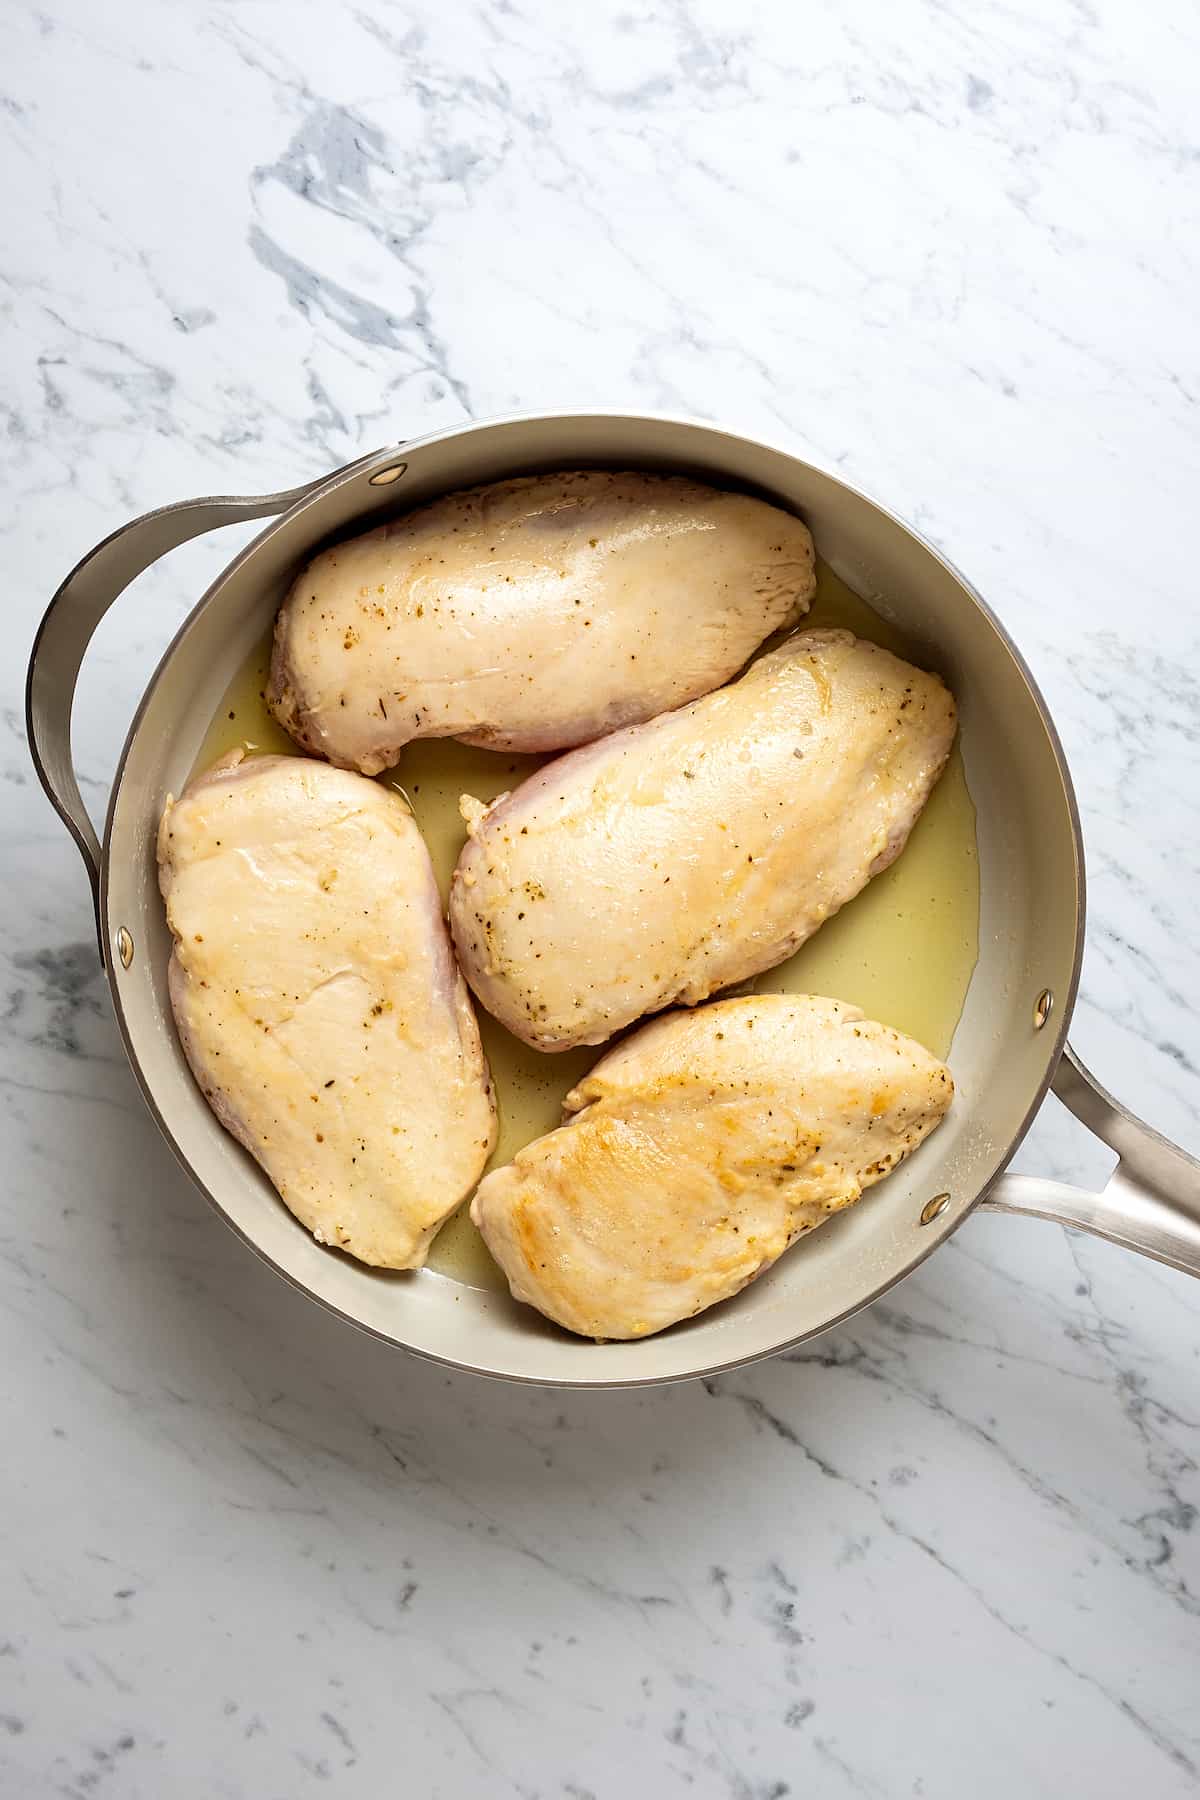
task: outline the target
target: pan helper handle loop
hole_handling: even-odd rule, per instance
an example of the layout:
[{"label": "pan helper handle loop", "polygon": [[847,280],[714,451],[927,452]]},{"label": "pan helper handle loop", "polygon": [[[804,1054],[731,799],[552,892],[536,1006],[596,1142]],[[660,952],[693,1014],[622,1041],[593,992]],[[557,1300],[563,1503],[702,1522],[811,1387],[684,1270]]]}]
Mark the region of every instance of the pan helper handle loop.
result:
[{"label": "pan helper handle loop", "polygon": [[377,451],[312,482],[264,496],[195,498],[158,509],[125,524],[86,554],[57,590],[42,620],[31,652],[26,691],[27,736],[37,774],[50,800],[77,844],[88,872],[99,933],[101,850],[98,834],[83,801],[73,762],[71,728],[75,691],[84,655],[101,620],[122,592],[148,567],[187,541],[222,526],[282,514],[320,490],[378,462],[383,453]]}]

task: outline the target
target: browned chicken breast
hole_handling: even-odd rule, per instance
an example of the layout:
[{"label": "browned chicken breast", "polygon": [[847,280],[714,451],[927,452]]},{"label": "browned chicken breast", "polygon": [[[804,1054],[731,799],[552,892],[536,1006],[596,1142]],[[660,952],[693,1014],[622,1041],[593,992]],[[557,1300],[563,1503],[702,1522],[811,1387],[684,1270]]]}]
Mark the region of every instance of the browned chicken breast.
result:
[{"label": "browned chicken breast", "polygon": [[721,692],[555,760],[489,807],[464,801],[470,834],[454,875],[449,914],[463,972],[483,1004],[515,1035],[545,1051],[601,1042],[635,1019],[678,1001],[693,1003],[782,961],[899,854],[950,752],[955,732],[955,702],[940,680],[845,630],[798,632]]},{"label": "browned chicken breast", "polygon": [[175,945],[170,966],[170,993],[183,1047],[197,1081],[220,1120],[260,1163],[293,1213],[319,1239],[371,1264],[395,1268],[420,1267],[438,1225],[473,1188],[495,1141],[495,1114],[476,1021],[449,943],[427,850],[403,800],[371,781],[304,758],[264,756],[245,760],[238,751],[195,780],[165,807],[158,838],[160,881]]},{"label": "browned chicken breast", "polygon": [[566,748],[680,705],[727,681],[771,632],[802,617],[815,591],[814,552],[808,529],[795,517],[749,495],[720,491],[678,476],[587,471],[520,478],[451,495],[322,554],[299,575],[278,617],[267,703],[281,724],[306,749],[370,775],[390,766],[410,739],[449,736],[497,749],[534,752]]},{"label": "browned chicken breast", "polygon": [[470,1211],[516,1297],[577,1334],[600,1339],[635,1339],[660,1330],[733,1295],[777,1259],[797,1238],[851,1204],[899,1163],[941,1121],[954,1091],[948,1069],[917,1043],[838,1001],[807,996],[769,995],[721,1002],[649,1023],[606,1056],[566,1099],[567,1123],[521,1150],[512,1164],[486,1176]]}]

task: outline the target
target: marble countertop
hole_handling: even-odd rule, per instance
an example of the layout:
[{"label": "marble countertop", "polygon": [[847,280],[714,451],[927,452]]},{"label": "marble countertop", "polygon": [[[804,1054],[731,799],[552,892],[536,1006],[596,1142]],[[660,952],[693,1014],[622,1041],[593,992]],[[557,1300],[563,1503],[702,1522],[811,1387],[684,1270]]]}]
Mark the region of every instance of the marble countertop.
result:
[{"label": "marble countertop", "polygon": [[[198,492],[270,490],[432,425],[521,408],[597,406],[696,413],[790,441],[912,517],[973,578],[1020,641],[1057,715],[1078,782],[1091,874],[1089,946],[1074,1041],[1108,1086],[1181,1143],[1200,1151],[1199,620],[1195,571],[1200,22],[1189,0],[895,0],[812,7],[659,0],[626,9],[526,0],[209,0],[189,8],[44,0],[0,19],[0,123],[9,207],[3,246],[3,567],[14,646],[3,672],[1,1391],[0,1788],[16,1797],[515,1795],[561,1800],[639,1796],[1186,1796],[1200,1778],[1200,1285],[1054,1226],[981,1216],[890,1298],[798,1354],[699,1386],[587,1395],[509,1389],[426,1367],[343,1329],[254,1261],[179,1174],[133,1087],[97,968],[84,872],[28,768],[19,694],[33,624],[61,575],[91,544],[137,511]],[[76,745],[86,796],[98,814],[130,714],[160,648],[237,536],[192,545],[125,595],[99,634],[81,686]],[[1086,1181],[1107,1159],[1051,1102],[1018,1165]]]}]

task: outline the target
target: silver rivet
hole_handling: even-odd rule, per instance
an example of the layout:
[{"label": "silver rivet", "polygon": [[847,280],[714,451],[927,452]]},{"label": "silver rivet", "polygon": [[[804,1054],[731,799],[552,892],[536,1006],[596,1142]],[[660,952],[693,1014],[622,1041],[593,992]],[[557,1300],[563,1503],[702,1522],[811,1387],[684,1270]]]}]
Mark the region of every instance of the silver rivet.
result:
[{"label": "silver rivet", "polygon": [[1034,1004],[1033,1019],[1035,1030],[1041,1030],[1045,1025],[1051,1013],[1053,1006],[1053,992],[1047,988],[1039,994]]},{"label": "silver rivet", "polygon": [[123,967],[128,969],[132,962],[134,954],[134,945],[132,937],[126,928],[122,926],[118,930],[116,936],[116,944],[120,960]]},{"label": "silver rivet", "polygon": [[402,462],[378,471],[369,478],[369,485],[378,486],[390,485],[402,476],[406,471],[408,464]]},{"label": "silver rivet", "polygon": [[922,1209],[919,1218],[920,1226],[927,1226],[942,1215],[949,1206],[951,1197],[949,1192],[942,1192],[929,1200]]}]

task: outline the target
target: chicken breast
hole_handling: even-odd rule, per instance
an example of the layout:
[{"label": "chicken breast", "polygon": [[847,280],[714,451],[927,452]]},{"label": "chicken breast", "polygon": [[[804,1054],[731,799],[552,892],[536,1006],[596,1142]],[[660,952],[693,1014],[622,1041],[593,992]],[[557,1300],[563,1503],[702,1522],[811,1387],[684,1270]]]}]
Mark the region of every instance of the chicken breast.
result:
[{"label": "chicken breast", "polygon": [[400,1269],[421,1266],[438,1225],[473,1187],[495,1142],[495,1113],[475,1017],[448,940],[428,853],[404,801],[372,781],[302,758],[267,756],[246,760],[236,751],[166,802],[158,838],[160,882],[174,939],[168,986],[183,1048],[198,1083],[220,1120],[260,1163],[292,1212],[316,1238],[371,1264]]},{"label": "chicken breast", "polygon": [[338,764],[373,774],[391,765],[412,738],[449,736],[496,749],[537,752],[566,748],[686,702],[725,682],[769,634],[806,613],[815,588],[813,541],[800,520],[748,495],[715,490],[682,477],[588,471],[522,478],[451,495],[322,554],[298,577],[278,616],[267,699],[273,714],[298,743]]},{"label": "chicken breast", "polygon": [[559,758],[487,808],[464,799],[469,831],[451,886],[450,917],[461,965],[481,1002],[516,1036],[545,1051],[601,1042],[641,1015],[680,1001],[691,1003],[780,962],[899,854],[948,756],[955,732],[955,704],[940,679],[843,630],[815,630],[799,633],[756,663],[739,682],[692,705]]},{"label": "chicken breast", "polygon": [[842,1002],[808,996],[764,996],[729,1000],[649,1023],[605,1057],[565,1100],[566,1124],[524,1148],[512,1164],[486,1176],[470,1211],[516,1297],[579,1335],[603,1339],[642,1338],[727,1298],[772,1264],[791,1243],[855,1201],[907,1155],[941,1120],[954,1093],[949,1071],[920,1045]]}]

